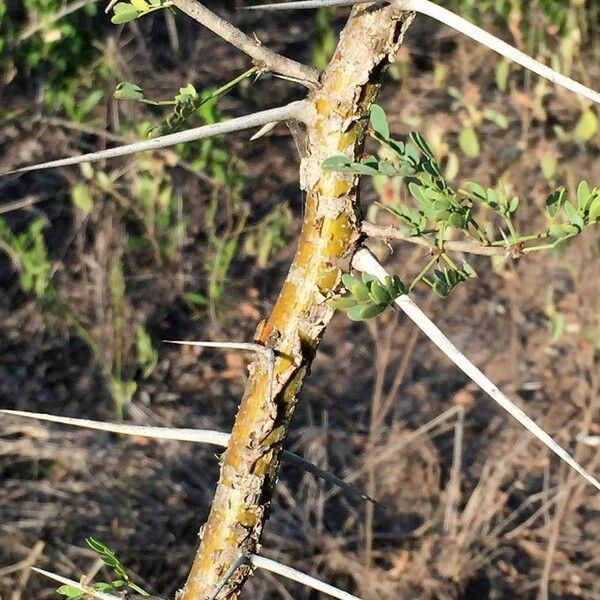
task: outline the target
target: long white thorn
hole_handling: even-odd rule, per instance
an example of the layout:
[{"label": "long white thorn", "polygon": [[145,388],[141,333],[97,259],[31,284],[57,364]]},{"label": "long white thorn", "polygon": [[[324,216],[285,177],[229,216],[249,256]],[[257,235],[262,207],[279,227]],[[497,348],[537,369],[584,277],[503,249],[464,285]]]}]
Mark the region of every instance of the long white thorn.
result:
[{"label": "long white thorn", "polygon": [[577,437],[578,441],[583,444],[592,447],[600,447],[600,436],[596,435],[586,435],[582,434]]},{"label": "long white thorn", "polygon": [[306,101],[296,101],[284,106],[254,113],[224,121],[150,139],[100,151],[52,161],[24,167],[0,174],[0,176],[14,175],[37,170],[75,165],[87,162],[93,162],[105,159],[125,156],[144,151],[160,149],[182,143],[194,141],[214,136],[263,126],[268,123],[299,119],[301,120],[307,105]]},{"label": "long white thorn", "polygon": [[463,18],[457,15],[451,11],[428,0],[395,0],[394,4],[400,8],[424,14],[450,27],[494,51],[504,57],[514,62],[559,86],[582,96],[600,105],[600,93],[554,70]]},{"label": "long white thorn", "polygon": [[86,586],[76,581],[48,571],[35,567],[31,567],[31,570],[60,583],[74,587],[80,590],[84,593],[86,598],[92,597],[101,600],[121,600],[121,596],[116,596],[95,590],[92,586]]},{"label": "long white thorn", "polygon": [[99,421],[48,414],[16,410],[7,410],[3,409],[0,413],[15,416],[50,422],[82,428],[131,436],[145,437],[160,440],[200,443],[222,447],[226,447],[230,437],[228,433],[211,430],[207,430],[134,425],[121,423],[117,424]]},{"label": "long white thorn", "polygon": [[277,123],[268,123],[262,127],[248,139],[251,141],[255,141],[266,135],[272,131],[276,127]]},{"label": "long white thorn", "polygon": [[[388,2],[402,10],[410,11],[426,15],[450,27],[518,64],[557,85],[561,86],[600,105],[600,93],[552,69],[449,10],[428,0],[392,0]],[[291,10],[338,6],[349,6],[370,2],[370,0],[301,0],[289,2],[265,4],[244,8],[254,10]]]},{"label": "long white thorn", "polygon": [[[159,440],[201,443],[222,447],[227,447],[231,434],[212,430],[203,430],[184,428],[170,428],[124,424],[119,424],[33,412],[13,410],[0,410],[0,413],[15,416],[33,419],[100,431],[124,435],[142,437]],[[291,452],[282,450],[282,460],[289,464],[302,469],[338,487],[347,494],[375,503],[375,501],[355,486],[324,470],[303,458]]]},{"label": "long white thorn", "polygon": [[[398,297],[395,302],[406,314],[442,352],[498,404],[547,447],[597,489],[600,490],[600,482],[590,474],[564,449],[547,433],[505,395],[496,386],[490,379],[464,355],[424,313],[408,295]],[[352,265],[356,270],[367,273],[383,281],[388,274],[384,268],[370,251],[363,248],[355,254]]]},{"label": "long white thorn", "polygon": [[342,600],[362,600],[361,598],[339,589],[302,572],[273,560],[256,555],[252,555],[249,557],[253,566],[257,568],[266,570],[321,592],[332,597]]},{"label": "long white thorn", "polygon": [[[216,348],[226,348],[251,351],[263,356],[266,364],[268,381],[269,395],[273,399],[275,354],[272,348],[256,343],[224,342],[163,340],[164,343]],[[347,483],[343,480],[332,474],[323,470],[299,456],[283,450],[282,458],[288,463],[298,467],[343,489],[350,493],[370,502],[376,503],[376,501],[357,488]]]}]

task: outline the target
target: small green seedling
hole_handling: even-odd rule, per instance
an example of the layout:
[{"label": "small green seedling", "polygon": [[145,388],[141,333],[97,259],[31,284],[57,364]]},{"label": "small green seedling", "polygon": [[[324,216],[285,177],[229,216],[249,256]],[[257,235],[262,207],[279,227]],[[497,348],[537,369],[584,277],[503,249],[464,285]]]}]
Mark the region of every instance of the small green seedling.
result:
[{"label": "small green seedling", "polygon": [[[116,591],[125,591],[130,590],[142,596],[149,596],[148,592],[134,583],[125,568],[112,549],[102,542],[97,539],[89,536],[85,541],[88,546],[97,553],[104,564],[115,572],[116,578],[109,582],[97,582],[89,586],[91,592],[96,591],[106,593],[110,593]],[[72,600],[79,600],[91,594],[73,585],[64,585],[57,588],[57,593],[66,597]]]}]

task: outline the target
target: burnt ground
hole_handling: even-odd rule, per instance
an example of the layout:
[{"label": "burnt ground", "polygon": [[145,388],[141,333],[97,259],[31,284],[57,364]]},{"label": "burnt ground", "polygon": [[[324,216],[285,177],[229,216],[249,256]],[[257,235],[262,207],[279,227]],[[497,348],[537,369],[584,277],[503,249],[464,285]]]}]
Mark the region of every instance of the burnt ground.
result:
[{"label": "burnt ground", "polygon": [[[264,539],[263,552],[368,599],[417,598],[427,599],[600,598],[599,495],[548,454],[445,359],[399,314],[389,313],[370,325],[355,324],[338,314],[327,331],[298,409],[288,447],[373,493],[381,503],[372,511],[291,467],[284,467]],[[85,215],[73,208],[68,191],[82,176],[79,170],[49,171],[0,183],[2,203],[43,194],[32,206],[3,215],[15,232],[42,216],[57,297],[49,302],[22,290],[15,262],[0,252],[0,407],[114,421],[115,407],[104,365],[122,356],[124,377],[138,384],[124,418],[133,423],[229,430],[244,386],[246,358],[234,352],[199,351],[162,344],[163,339],[248,340],[274,300],[292,256],[302,214],[302,198],[296,186],[296,150],[283,127],[269,136],[250,145],[241,133],[218,143],[228,154],[229,168],[244,179],[240,195],[164,156],[149,160],[152,177],[166,179],[180,198],[177,248],[166,257],[151,244],[133,245],[141,226],[114,194],[96,192],[93,211]],[[54,598],[54,587],[26,569],[31,564],[76,578],[89,572],[107,577],[83,539],[91,534],[111,545],[138,582],[152,593],[171,597],[184,581],[218,477],[218,461],[212,448],[77,430],[1,416],[0,429],[0,598]],[[450,338],[514,399],[592,471],[598,473],[598,451],[577,442],[579,432],[600,432],[598,231],[588,231],[561,250],[500,263],[481,257],[472,260],[481,278],[465,283],[444,301],[421,290],[415,297]],[[542,224],[541,207],[551,188],[540,172],[540,155],[557,153],[557,182],[571,184],[586,176],[593,186],[600,171],[599,134],[586,144],[559,143],[553,126],[571,130],[579,115],[579,102],[565,93],[551,93],[535,106],[534,83],[514,68],[508,92],[499,92],[493,78],[495,56],[422,18],[411,31],[399,61],[388,74],[381,99],[398,136],[416,128],[461,157],[459,180],[474,179],[490,185],[502,177],[524,199],[518,225]],[[158,19],[137,29],[107,30],[101,50],[115,61],[117,76],[93,79],[107,95],[94,111],[98,129],[142,118],[145,109],[111,100],[115,80],[128,79],[163,98],[190,80],[199,86],[219,84],[248,67],[245,58],[182,17],[177,19],[178,52]],[[4,101],[26,112],[3,121],[1,169],[98,147],[104,141],[83,131],[32,118],[36,86],[23,74],[4,89]],[[263,41],[295,58],[310,60],[311,16],[299,15],[296,19],[237,17]],[[509,119],[506,131],[486,122],[479,126],[482,156],[466,160],[457,148],[456,137],[466,112],[455,108],[447,86],[456,86],[475,106],[494,108]],[[265,78],[226,95],[219,105],[225,114],[240,114],[300,97],[303,91],[286,82]],[[217,237],[230,239],[237,223],[248,215],[213,315],[183,296],[209,287]],[[262,219],[281,206],[292,211],[285,244],[260,266],[250,250]],[[318,598],[308,590],[259,573],[243,591],[246,598]],[[407,244],[379,247],[390,269],[406,278],[417,273],[426,253]],[[146,375],[136,362],[135,329],[142,323],[158,352],[156,366]],[[134,189],[137,172],[132,159],[100,166],[124,193]],[[598,64],[589,53],[574,74],[598,84]],[[116,301],[110,274],[116,258],[122,266],[126,293]],[[95,342],[94,351],[58,306],[66,306]],[[548,331],[557,312],[565,322],[562,335],[552,337]],[[377,405],[384,404],[379,424],[372,424]],[[365,205],[378,196],[366,185]]]}]

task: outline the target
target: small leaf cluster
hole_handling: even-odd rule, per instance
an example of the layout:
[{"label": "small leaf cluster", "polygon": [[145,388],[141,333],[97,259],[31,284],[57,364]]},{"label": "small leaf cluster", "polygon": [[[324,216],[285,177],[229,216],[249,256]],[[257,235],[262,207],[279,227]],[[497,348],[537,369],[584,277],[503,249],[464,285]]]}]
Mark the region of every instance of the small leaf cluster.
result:
[{"label": "small leaf cluster", "polygon": [[587,181],[581,181],[578,186],[576,197],[576,203],[570,202],[567,197],[566,188],[561,188],[549,196],[546,201],[546,210],[551,220],[549,231],[550,237],[561,238],[570,237],[579,233],[587,226],[600,221],[600,188],[591,188]]},{"label": "small leaf cluster", "polygon": [[172,112],[161,126],[151,129],[149,134],[165,135],[181,130],[189,119],[196,113],[204,117],[209,116],[211,109],[205,105],[215,101],[216,98],[258,71],[257,67],[252,67],[219,88],[209,89],[198,92],[191,82],[179,89],[179,93],[172,99],[166,100],[156,100],[146,97],[143,89],[136,84],[129,82],[122,82],[118,84],[114,93],[114,97],[121,100],[131,100],[155,106],[173,106]]},{"label": "small leaf cluster", "polygon": [[[485,187],[475,182],[466,182],[463,187],[456,190],[449,185],[430,146],[419,132],[411,132],[406,142],[392,139],[384,110],[379,105],[373,105],[370,118],[370,135],[382,146],[378,155],[366,154],[356,161],[345,155],[335,155],[325,160],[322,167],[333,171],[377,177],[376,181],[394,179],[405,184],[412,199],[411,203],[384,204],[385,208],[401,221],[401,234],[411,238],[420,238],[430,247],[432,257],[411,283],[410,290],[419,282],[425,283],[438,295],[445,296],[460,283],[476,276],[475,270],[465,260],[460,268],[446,250],[446,241],[458,237],[468,238],[473,246],[504,248],[507,256],[515,258],[534,252],[555,248],[584,229],[600,220],[600,189],[591,187],[585,180],[579,184],[575,201],[569,201],[566,188],[560,188],[551,194],[546,201],[547,228],[537,232],[520,232],[517,226],[516,215],[522,204],[518,196],[509,193],[501,182],[496,188]],[[494,227],[501,235],[491,236]],[[480,224],[482,216],[487,220]]]},{"label": "small leaf cluster", "polygon": [[51,281],[53,267],[48,255],[47,249],[42,231],[47,225],[47,221],[40,218],[33,220],[24,231],[15,234],[4,219],[0,218],[0,243],[5,249],[19,270],[20,274],[20,284],[23,291],[34,293],[39,299],[50,300],[54,295],[54,290]]},{"label": "small leaf cluster", "polygon": [[131,82],[122,82],[117,85],[113,96],[120,100],[130,100],[154,106],[173,106],[172,112],[163,124],[157,127],[150,128],[148,134],[164,135],[178,131],[183,127],[188,119],[216,96],[213,90],[198,92],[191,82],[179,89],[179,93],[171,100],[155,100],[147,97],[141,87]]},{"label": "small leaf cluster", "polygon": [[504,189],[485,188],[477,183],[468,181],[465,185],[465,190],[473,195],[474,199],[488,206],[494,212],[500,216],[506,218],[511,217],[518,209],[520,201],[517,196],[508,197]]},{"label": "small leaf cluster", "polygon": [[149,13],[158,10],[171,6],[173,4],[168,0],[129,0],[129,2],[119,2],[113,6],[113,10],[114,14],[110,21],[114,24],[123,24],[136,19]]},{"label": "small leaf cluster", "polygon": [[106,593],[110,593],[116,590],[124,590],[128,588],[144,596],[148,596],[148,593],[132,582],[125,568],[112,549],[102,542],[92,537],[88,537],[85,541],[89,547],[97,553],[104,564],[113,570],[117,578],[109,582],[98,582],[89,586],[89,591],[70,585],[66,585],[60,586],[57,590],[58,593],[72,600],[79,600],[96,591]]},{"label": "small leaf cluster", "polygon": [[164,135],[181,130],[189,118],[202,108],[206,104],[218,95],[214,90],[205,90],[199,93],[192,84],[188,83],[185,87],[180,88],[179,92],[175,97],[172,113],[167,118],[164,124],[159,127],[157,133],[159,135]]},{"label": "small leaf cluster", "polygon": [[383,283],[375,277],[364,272],[361,279],[349,274],[343,274],[342,280],[348,295],[330,302],[331,308],[346,310],[348,317],[355,321],[363,321],[374,317],[380,314],[393,304],[397,297],[407,293],[407,289],[398,276],[394,275],[386,277]]},{"label": "small leaf cluster", "polygon": [[441,297],[445,297],[459,284],[472,278],[476,278],[477,274],[470,264],[464,261],[462,268],[453,268],[435,269],[433,280],[428,282],[435,293]]}]

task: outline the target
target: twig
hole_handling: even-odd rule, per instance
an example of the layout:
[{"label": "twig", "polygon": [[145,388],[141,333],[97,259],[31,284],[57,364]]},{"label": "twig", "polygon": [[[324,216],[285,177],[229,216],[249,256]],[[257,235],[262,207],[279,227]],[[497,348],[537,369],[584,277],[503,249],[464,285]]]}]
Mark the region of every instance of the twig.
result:
[{"label": "twig", "polygon": [[449,534],[450,539],[455,539],[457,524],[457,509],[460,492],[460,476],[462,461],[464,432],[465,408],[463,405],[458,405],[458,413],[454,433],[453,459],[447,488],[446,499],[446,506],[443,525],[445,533]]},{"label": "twig", "polygon": [[443,424],[458,414],[459,406],[454,406],[432,419],[407,435],[399,442],[390,447],[382,448],[380,452],[376,455],[374,461],[369,464],[364,464],[347,477],[351,481],[358,479],[360,475],[370,468],[374,469],[377,466],[389,460],[395,460],[399,450],[413,443],[422,436],[439,427],[438,433],[443,433],[449,428]]},{"label": "twig", "polygon": [[210,30],[252,58],[260,68],[283,75],[310,88],[315,87],[318,82],[319,72],[313,68],[284,57],[277,53],[261,45],[254,39],[244,33],[227,21],[217,15],[195,0],[173,0],[172,4]]},{"label": "twig", "polygon": [[[412,236],[408,236],[404,234],[401,228],[394,226],[384,226],[369,222],[363,222],[361,228],[363,232],[370,237],[398,240],[407,242],[425,247],[431,248],[431,244],[421,237]],[[485,256],[507,256],[507,248],[492,246],[486,246],[479,243],[448,240],[444,242],[444,248],[453,251]]]},{"label": "twig", "polygon": [[[518,64],[557,85],[561,86],[594,102],[600,104],[600,93],[552,69],[477,26],[473,24],[445,8],[427,0],[391,0],[391,4],[402,10],[414,12],[426,15],[450,27]],[[327,6],[349,6],[366,3],[371,0],[304,0],[297,2],[290,2],[252,6],[244,9],[255,10],[286,10],[309,9]]]},{"label": "twig", "polygon": [[48,571],[34,567],[31,569],[36,572],[60,583],[74,587],[80,590],[88,597],[96,598],[99,600],[121,600],[121,596],[116,596],[95,590],[93,587],[85,586],[78,582]]},{"label": "twig", "polygon": [[[321,78],[319,89],[308,100],[312,112],[306,120],[307,152],[300,165],[300,186],[311,200],[306,205],[295,257],[270,314],[258,327],[255,340],[272,347],[276,354],[276,384],[273,402],[267,402],[267,376],[263,369],[252,369],[232,430],[230,442],[221,462],[221,474],[195,559],[185,584],[178,596],[178,600],[195,600],[208,597],[237,556],[256,554],[275,487],[283,443],[287,436],[302,384],[309,371],[322,335],[334,312],[325,300],[336,295],[342,262],[353,255],[360,238],[357,215],[358,187],[354,174],[325,171],[321,165],[337,148],[355,160],[362,150],[362,142],[368,122],[366,116],[379,88],[379,75],[390,58],[396,55],[413,17],[412,13],[400,13],[387,6],[375,14],[356,10],[341,33],[334,56]],[[229,600],[238,597],[249,573],[243,568],[229,585],[225,597]]]},{"label": "twig", "polygon": [[[496,402],[548,448],[596,488],[600,491],[600,482],[590,474],[564,449],[547,433],[495,386],[491,380],[463,354],[423,312],[408,295],[401,295],[395,302],[438,348]],[[388,273],[370,251],[364,248],[355,253],[352,265],[359,271],[367,272],[383,281]]]},{"label": "twig", "polygon": [[0,578],[3,578],[10,574],[30,568],[37,560],[41,554],[45,545],[45,543],[40,540],[34,546],[25,558],[14,564],[1,568],[0,569]]},{"label": "twig", "polygon": [[79,0],[64,7],[49,18],[45,18],[30,25],[21,32],[17,38],[19,43],[24,42],[39,31],[65,17],[79,10],[88,4],[97,2],[99,0]]},{"label": "twig", "polygon": [[[40,413],[11,410],[0,410],[0,413],[95,430],[124,435],[143,437],[160,440],[202,443],[223,447],[227,447],[230,438],[230,434],[213,430],[204,430],[184,428],[173,428],[119,424]],[[293,466],[300,468],[338,487],[347,493],[373,503],[377,502],[353,485],[324,470],[296,454],[283,449],[282,454],[282,460]]]},{"label": "twig", "polygon": [[[132,141],[130,137],[126,137],[91,126],[52,116],[41,116],[36,119],[41,123],[55,127],[79,132],[117,143],[121,144],[128,143]],[[180,167],[188,172],[193,174],[203,181],[212,185],[216,185],[214,178],[196,170],[193,166],[185,161],[173,150],[160,150],[158,154],[164,156],[170,165],[175,163]]]},{"label": "twig", "polygon": [[125,156],[144,151],[160,149],[178,144],[262,126],[268,123],[289,120],[302,119],[307,106],[306,101],[296,101],[284,106],[254,113],[224,121],[150,139],[96,152],[51,161],[21,168],[0,174],[2,176],[18,174],[50,168],[61,167]]},{"label": "twig", "polygon": [[253,566],[257,568],[266,570],[316,590],[340,600],[362,600],[360,598],[321,581],[315,578],[290,567],[270,559],[256,555],[251,555],[250,560]]},{"label": "twig", "polygon": [[11,595],[11,600],[21,600],[23,591],[26,587],[31,574],[31,568],[38,560],[43,551],[45,544],[42,540],[38,540],[28,554],[28,556],[21,563],[21,572],[12,594]]},{"label": "twig", "polygon": [[0,215],[31,206],[41,201],[49,199],[49,196],[43,195],[29,195],[24,198],[5,204],[0,205]]}]

